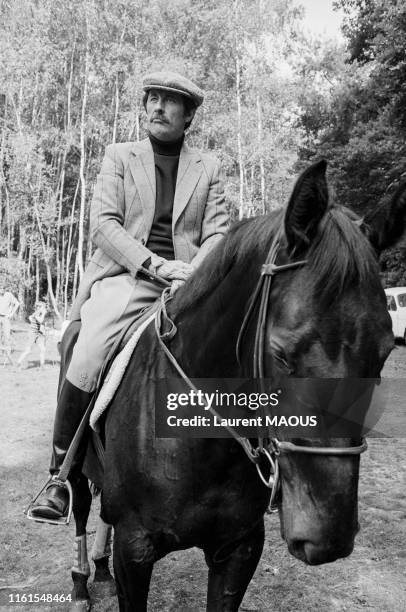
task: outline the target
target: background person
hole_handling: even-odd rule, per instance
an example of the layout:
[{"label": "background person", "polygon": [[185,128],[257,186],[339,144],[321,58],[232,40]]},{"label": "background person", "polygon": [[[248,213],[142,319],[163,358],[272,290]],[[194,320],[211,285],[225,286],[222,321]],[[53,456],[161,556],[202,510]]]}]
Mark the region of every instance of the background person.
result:
[{"label": "background person", "polygon": [[10,362],[13,363],[11,355],[12,350],[11,333],[11,321],[14,315],[17,311],[20,305],[20,304],[16,297],[8,290],[7,290],[5,285],[2,281],[0,284],[0,342]]},{"label": "background person", "polygon": [[29,316],[30,328],[28,340],[25,348],[19,358],[17,363],[20,368],[24,360],[31,352],[35,345],[38,347],[40,359],[40,368],[44,368],[45,362],[46,343],[45,326],[44,322],[47,312],[47,308],[46,303],[42,301],[38,301],[35,305],[35,311]]}]

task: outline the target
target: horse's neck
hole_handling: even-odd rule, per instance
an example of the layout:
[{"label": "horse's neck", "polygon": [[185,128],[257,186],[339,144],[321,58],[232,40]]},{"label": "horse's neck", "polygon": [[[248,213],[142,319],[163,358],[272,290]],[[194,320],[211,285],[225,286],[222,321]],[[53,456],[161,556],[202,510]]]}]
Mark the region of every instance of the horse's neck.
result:
[{"label": "horse's neck", "polygon": [[219,288],[221,295],[215,292],[193,310],[181,316],[178,326],[178,333],[173,342],[173,352],[182,364],[189,369],[188,374],[193,377],[209,378],[216,377],[239,377],[241,373],[236,357],[236,346],[238,334],[255,284],[255,274],[249,280],[230,275],[228,286]]}]

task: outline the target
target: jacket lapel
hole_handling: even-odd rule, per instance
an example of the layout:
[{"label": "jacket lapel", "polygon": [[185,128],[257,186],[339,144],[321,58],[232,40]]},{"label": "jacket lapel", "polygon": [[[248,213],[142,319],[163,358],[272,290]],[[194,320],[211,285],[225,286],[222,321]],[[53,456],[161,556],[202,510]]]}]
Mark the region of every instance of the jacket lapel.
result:
[{"label": "jacket lapel", "polygon": [[[156,183],[154,157],[153,150],[148,138],[142,141],[135,143],[130,153],[129,160],[129,165],[140,199],[143,209],[144,216],[147,227],[150,228],[152,224],[155,211],[156,195]],[[194,190],[202,172],[202,167],[200,154],[196,151],[191,149],[186,145],[183,145],[180,155],[179,162],[173,209],[173,217],[172,226],[174,227],[179,217],[185,208]]]},{"label": "jacket lapel", "polygon": [[183,145],[180,155],[173,209],[173,219],[172,223],[173,227],[186,206],[194,190],[202,172],[202,167],[200,154],[196,151],[189,149],[188,145]]},{"label": "jacket lapel", "polygon": [[129,160],[129,166],[142,204],[145,222],[147,227],[150,228],[152,224],[155,211],[156,189],[155,168],[153,150],[148,138],[142,141],[135,143],[130,153]]}]

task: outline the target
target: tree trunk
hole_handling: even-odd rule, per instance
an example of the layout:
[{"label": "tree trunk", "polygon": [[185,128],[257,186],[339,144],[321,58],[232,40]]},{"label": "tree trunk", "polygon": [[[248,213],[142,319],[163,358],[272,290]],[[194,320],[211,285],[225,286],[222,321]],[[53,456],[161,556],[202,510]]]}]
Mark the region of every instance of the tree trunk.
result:
[{"label": "tree trunk", "polygon": [[24,281],[30,280],[29,279],[31,275],[32,261],[33,251],[32,244],[30,241],[28,249],[28,259],[26,263],[26,266],[24,274]]},{"label": "tree trunk", "polygon": [[35,87],[32,106],[31,121],[31,126],[35,126],[35,119],[37,114],[38,102],[39,77],[39,72],[37,69],[36,74],[35,83]]},{"label": "tree trunk", "polygon": [[[73,248],[73,236],[74,222],[75,206],[79,188],[80,179],[79,178],[75,192],[72,204],[70,218],[68,239],[66,259],[65,270],[64,302],[64,319],[67,319],[68,303],[69,272]],[[72,294],[72,298],[74,298],[76,293],[76,288],[74,285]],[[75,268],[76,266],[76,259],[75,261]]]},{"label": "tree trunk", "polygon": [[136,121],[136,139],[138,143],[140,140],[140,113],[138,105],[137,106],[137,110],[135,119]]},{"label": "tree trunk", "polygon": [[239,176],[239,219],[241,220],[244,216],[244,170],[242,148],[242,117],[241,100],[240,67],[240,60],[237,55],[235,62],[236,70],[236,90],[237,112],[237,144],[238,154]]},{"label": "tree trunk", "polygon": [[2,166],[2,173],[4,180],[5,201],[6,207],[6,216],[7,234],[6,251],[8,259],[11,255],[11,243],[12,239],[11,232],[11,219],[10,200],[9,193],[4,175],[3,168],[3,163]]},{"label": "tree trunk", "polygon": [[262,110],[261,103],[259,93],[257,95],[257,128],[259,157],[260,177],[261,199],[261,211],[264,215],[266,211],[265,200],[265,172],[263,150],[263,133]]},{"label": "tree trunk", "polygon": [[[61,275],[61,286],[63,283],[63,318],[67,319],[68,301],[69,271],[72,252],[72,243],[73,227],[75,207],[77,197],[80,183],[80,177],[79,177],[74,196],[71,210],[69,228],[67,246],[62,250]],[[60,209],[62,212],[66,161],[68,152],[71,146],[72,138],[71,112],[72,98],[72,88],[73,78],[74,58],[76,47],[76,31],[70,59],[69,75],[67,91],[67,110],[65,136],[66,137],[63,168],[63,179],[61,183],[60,200]],[[63,235],[65,242],[65,232]]]},{"label": "tree trunk", "polygon": [[26,263],[26,267],[24,277],[25,283],[29,286],[30,286],[31,276],[32,278],[33,260],[34,255],[33,250],[33,245],[31,240],[30,240],[28,248],[28,258]]},{"label": "tree trunk", "polygon": [[3,191],[2,187],[4,186],[4,192],[6,187],[4,172],[4,159],[5,139],[6,127],[5,123],[6,107],[6,94],[0,94],[0,174],[1,178],[0,187],[0,228],[2,227],[3,215],[3,203],[2,205],[3,197]]},{"label": "tree trunk", "polygon": [[240,5],[240,0],[234,0],[234,32],[235,54],[236,97],[237,111],[237,147],[239,171],[239,219],[241,220],[244,216],[244,169],[242,147],[242,115],[241,92],[241,63],[240,54],[241,48]]},{"label": "tree trunk", "polygon": [[[38,184],[37,191],[31,188],[32,194],[33,208],[38,230],[43,253],[43,257],[46,270],[47,285],[48,293],[51,303],[53,309],[58,318],[61,319],[61,317],[56,301],[52,285],[52,274],[49,262],[46,243],[39,213],[37,201],[39,197],[42,177],[41,176],[41,172],[39,172]],[[49,238],[49,233],[47,237]]]},{"label": "tree trunk", "polygon": [[64,310],[63,296],[64,278],[64,274],[66,274],[65,268],[66,254],[66,228],[63,226],[60,235],[61,235],[60,256],[60,264],[61,274],[58,280],[58,292],[56,293],[58,305]]},{"label": "tree trunk", "polygon": [[74,270],[73,284],[72,293],[72,303],[75,295],[76,296],[77,291],[78,279],[78,268],[77,259],[75,259]]},{"label": "tree trunk", "polygon": [[62,282],[63,266],[63,249],[61,255],[60,248],[61,228],[64,191],[65,175],[65,168],[67,153],[66,147],[61,162],[61,171],[59,183],[59,194],[57,212],[57,220],[56,235],[55,252],[57,275],[57,280],[55,292],[57,302],[59,303]]},{"label": "tree trunk", "polygon": [[37,255],[35,258],[35,277],[36,281],[35,290],[35,302],[38,302],[40,297],[40,283],[39,262],[39,258]]},{"label": "tree trunk", "polygon": [[[18,255],[18,259],[20,268],[23,273],[19,277],[17,294],[18,292],[18,299],[22,307],[24,300],[25,279],[26,275],[25,266],[25,261],[24,257],[26,252],[27,246],[27,234],[26,227],[20,224],[19,231],[19,237],[20,241]],[[23,297],[21,300],[21,295]]]},{"label": "tree trunk", "polygon": [[82,104],[80,130],[80,172],[81,192],[79,216],[78,229],[78,244],[76,261],[79,274],[80,281],[84,272],[84,257],[83,253],[84,233],[84,226],[86,199],[86,194],[85,161],[85,121],[88,91],[89,61],[89,28],[88,17],[86,14],[86,40],[85,59],[84,82]]},{"label": "tree trunk", "polygon": [[115,84],[115,108],[114,117],[113,128],[112,143],[116,143],[117,127],[118,116],[119,102],[119,84],[118,73],[116,73]]},{"label": "tree trunk", "polygon": [[[0,216],[2,213],[3,208],[2,203],[2,195],[4,192],[5,198],[5,220],[7,233],[6,244],[6,252],[8,259],[11,255],[11,220],[10,197],[5,174],[4,169],[5,166],[4,161],[6,133],[6,99],[4,95],[1,101],[1,115],[0,119],[1,123],[1,132],[0,155],[0,174],[1,178],[0,193]],[[2,221],[1,217],[0,221]]]},{"label": "tree trunk", "polygon": [[[119,97],[119,73],[117,69],[115,77],[115,107],[113,127],[113,131],[112,142],[114,143],[116,142],[117,132],[118,114],[120,98]],[[127,15],[125,11],[122,17],[122,22],[124,25],[120,37],[118,49],[118,54],[120,54],[126,30],[127,24]]]},{"label": "tree trunk", "polygon": [[71,55],[70,66],[68,85],[67,98],[67,121],[66,130],[68,137],[67,148],[70,144],[71,134],[71,106],[72,90],[74,57],[76,46],[76,32]]}]

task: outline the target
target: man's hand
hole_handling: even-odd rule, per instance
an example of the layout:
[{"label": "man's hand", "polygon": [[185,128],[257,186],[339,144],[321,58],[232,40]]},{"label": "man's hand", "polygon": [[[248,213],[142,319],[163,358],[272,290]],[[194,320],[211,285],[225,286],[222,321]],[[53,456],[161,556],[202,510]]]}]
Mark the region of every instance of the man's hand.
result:
[{"label": "man's hand", "polygon": [[186,281],[187,279],[192,273],[194,269],[190,264],[183,262],[179,260],[168,260],[156,267],[156,273],[163,278],[170,281],[178,280],[182,281]]}]

